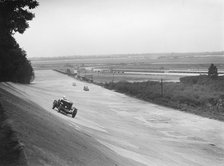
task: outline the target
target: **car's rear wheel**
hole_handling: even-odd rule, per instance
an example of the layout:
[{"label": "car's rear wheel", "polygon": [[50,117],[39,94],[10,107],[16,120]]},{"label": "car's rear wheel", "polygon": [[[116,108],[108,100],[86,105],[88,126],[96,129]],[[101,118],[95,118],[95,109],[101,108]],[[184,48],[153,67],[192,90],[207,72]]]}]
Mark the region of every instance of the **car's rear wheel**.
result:
[{"label": "car's rear wheel", "polygon": [[75,117],[77,113],[77,109],[75,107],[72,114],[72,118],[74,118]]}]

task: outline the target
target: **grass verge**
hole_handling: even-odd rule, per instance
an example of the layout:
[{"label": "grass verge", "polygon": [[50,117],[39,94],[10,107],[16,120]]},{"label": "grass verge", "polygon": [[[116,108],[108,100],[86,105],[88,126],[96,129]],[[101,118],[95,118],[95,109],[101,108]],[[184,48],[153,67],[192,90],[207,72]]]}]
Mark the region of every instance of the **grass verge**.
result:
[{"label": "grass verge", "polygon": [[193,77],[185,77],[179,80],[181,82],[163,82],[162,86],[161,83],[156,81],[136,82],[132,83],[128,82],[122,82],[114,83],[112,82],[104,84],[105,88],[129,95],[146,101],[152,102],[157,104],[174,108],[183,111],[196,114],[201,116],[219,120],[224,121],[224,76],[220,77],[215,80],[213,80],[206,76],[195,76]]},{"label": "grass verge", "polygon": [[0,103],[0,166],[23,166],[27,165],[25,157],[23,150],[23,146],[19,141],[17,137],[15,132],[12,129],[8,120],[6,116],[3,108]]}]

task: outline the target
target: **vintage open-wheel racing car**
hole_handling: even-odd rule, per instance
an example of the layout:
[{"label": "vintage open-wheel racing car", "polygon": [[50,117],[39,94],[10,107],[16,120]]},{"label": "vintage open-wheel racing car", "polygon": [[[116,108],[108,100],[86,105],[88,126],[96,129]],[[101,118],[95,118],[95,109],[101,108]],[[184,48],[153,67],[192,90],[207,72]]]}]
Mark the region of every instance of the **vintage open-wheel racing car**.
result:
[{"label": "vintage open-wheel racing car", "polygon": [[71,114],[73,119],[75,117],[77,113],[77,109],[75,107],[71,107],[73,106],[73,103],[70,101],[66,99],[58,99],[60,100],[55,100],[53,101],[53,105],[52,109],[53,109],[57,108],[58,112],[59,112],[63,113],[67,115],[67,114]]}]

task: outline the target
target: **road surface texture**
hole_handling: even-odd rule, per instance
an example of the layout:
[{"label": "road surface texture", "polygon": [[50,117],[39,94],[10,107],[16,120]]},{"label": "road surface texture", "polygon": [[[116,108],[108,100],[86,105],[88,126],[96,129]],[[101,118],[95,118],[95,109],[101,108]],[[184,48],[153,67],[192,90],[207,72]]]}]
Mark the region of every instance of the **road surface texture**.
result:
[{"label": "road surface texture", "polygon": [[[30,85],[25,85],[10,83],[0,83],[1,98],[4,102],[4,106],[10,117],[12,125],[18,133],[18,137],[24,143],[28,162],[32,165],[63,165],[116,166],[205,166],[224,166],[224,123],[219,121],[209,119],[149,103],[114,92],[95,85],[79,81],[65,75],[49,70],[35,71],[36,77],[35,81]],[[69,99],[74,102],[74,106],[78,109],[78,113],[74,119],[69,116],[64,115],[52,109],[52,103],[54,99],[58,99],[65,95]],[[88,86],[90,91],[83,91],[84,84]],[[72,86],[75,81],[76,86]]]}]

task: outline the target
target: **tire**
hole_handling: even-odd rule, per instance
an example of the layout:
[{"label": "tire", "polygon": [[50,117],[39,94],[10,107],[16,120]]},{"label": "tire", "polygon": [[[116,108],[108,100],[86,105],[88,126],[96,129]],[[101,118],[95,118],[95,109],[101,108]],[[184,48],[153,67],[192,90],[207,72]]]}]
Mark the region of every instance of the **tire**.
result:
[{"label": "tire", "polygon": [[61,108],[61,106],[58,107],[58,112],[60,112]]},{"label": "tire", "polygon": [[77,109],[75,107],[74,110],[72,114],[72,118],[74,118],[75,117],[77,113]]},{"label": "tire", "polygon": [[54,109],[56,107],[57,103],[57,102],[58,101],[54,100],[52,109]]}]

